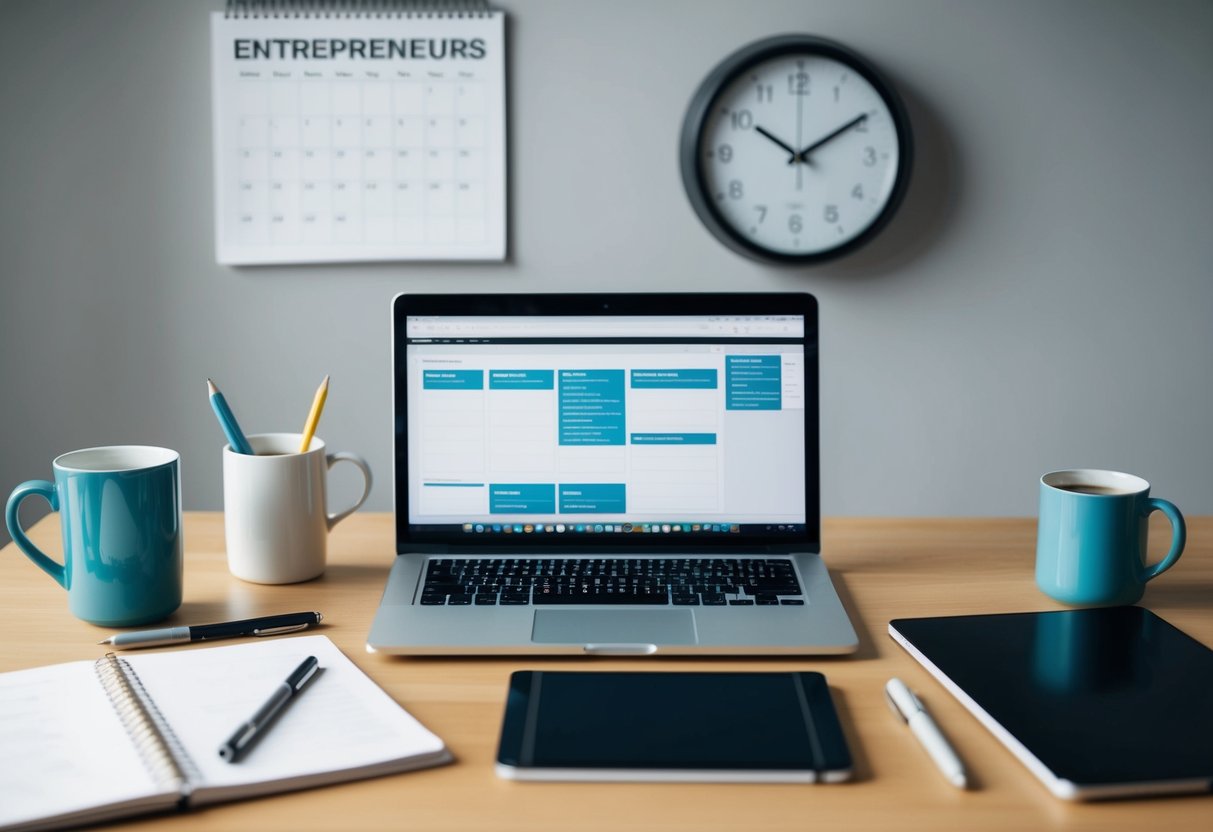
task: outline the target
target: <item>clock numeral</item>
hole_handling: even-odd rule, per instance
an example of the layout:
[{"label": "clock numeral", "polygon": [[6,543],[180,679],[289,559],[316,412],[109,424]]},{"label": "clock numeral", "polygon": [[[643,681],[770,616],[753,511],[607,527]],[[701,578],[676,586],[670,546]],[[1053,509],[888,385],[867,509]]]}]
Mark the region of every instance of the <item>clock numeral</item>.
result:
[{"label": "clock numeral", "polygon": [[730,120],[732,129],[750,129],[753,124],[753,120],[752,113],[748,110],[736,110],[730,112]]},{"label": "clock numeral", "polygon": [[729,163],[733,155],[733,148],[728,144],[722,144],[717,148],[716,157],[723,163]]},{"label": "clock numeral", "polygon": [[753,209],[759,211],[759,217],[758,222],[761,224],[765,219],[767,212],[767,207],[764,205],[755,205]]},{"label": "clock numeral", "polygon": [[762,84],[760,83],[756,85],[756,91],[758,103],[770,102],[773,101],[773,85],[769,84]]},{"label": "clock numeral", "polygon": [[801,95],[805,96],[809,95],[809,77],[808,73],[802,71],[787,75],[788,85],[788,93],[792,95]]},{"label": "clock numeral", "polygon": [[826,222],[832,224],[837,222],[839,218],[839,213],[837,205],[826,205],[824,209],[824,218]]},{"label": "clock numeral", "polygon": [[793,214],[789,217],[788,224],[788,228],[792,233],[799,234],[803,228],[803,222],[801,216],[798,214]]},{"label": "clock numeral", "polygon": [[729,182],[728,191],[729,197],[733,199],[739,199],[743,197],[743,183],[739,180],[733,180]]},{"label": "clock numeral", "polygon": [[833,93],[834,99],[833,99],[835,103],[839,102],[840,98],[840,87],[836,85],[833,88]]},{"label": "clock numeral", "polygon": [[877,158],[876,150],[870,146],[864,147],[863,156],[863,165],[870,167],[876,164]]},{"label": "clock numeral", "polygon": [[863,200],[863,190],[861,184],[856,184],[851,192],[851,196],[856,199]]}]

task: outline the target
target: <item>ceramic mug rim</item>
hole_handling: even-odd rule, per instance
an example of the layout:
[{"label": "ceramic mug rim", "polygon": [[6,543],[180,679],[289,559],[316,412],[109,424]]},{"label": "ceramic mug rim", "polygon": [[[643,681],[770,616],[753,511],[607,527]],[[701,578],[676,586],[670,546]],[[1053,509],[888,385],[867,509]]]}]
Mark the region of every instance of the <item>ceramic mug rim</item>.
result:
[{"label": "ceramic mug rim", "polygon": [[[1063,491],[1069,496],[1079,498],[1112,499],[1146,493],[1150,488],[1149,482],[1135,475],[1116,471],[1100,469],[1062,469],[1044,474],[1040,479],[1041,485],[1057,491]],[[1087,494],[1065,490],[1067,486],[1076,485],[1100,486],[1117,489],[1115,494]]]},{"label": "ceramic mug rim", "polygon": [[[157,446],[137,445],[108,445],[75,450],[64,453],[55,458],[52,463],[53,469],[71,473],[98,474],[146,471],[174,464],[180,461],[180,454],[174,450]],[[89,464],[88,460],[98,458],[98,462]]]},{"label": "ceramic mug rim", "polygon": [[230,444],[225,444],[222,449],[225,456],[237,456],[243,459],[271,459],[296,458],[318,453],[323,455],[327,443],[317,435],[313,435],[308,450],[300,453],[298,448],[303,437],[303,433],[277,432],[252,434],[245,437],[254,451],[252,455],[236,453]]}]

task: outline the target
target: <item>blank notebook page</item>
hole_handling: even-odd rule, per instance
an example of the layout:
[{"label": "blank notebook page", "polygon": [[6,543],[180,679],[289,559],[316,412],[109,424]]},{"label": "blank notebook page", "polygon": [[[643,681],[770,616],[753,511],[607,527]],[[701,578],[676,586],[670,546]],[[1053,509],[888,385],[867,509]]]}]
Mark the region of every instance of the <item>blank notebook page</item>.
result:
[{"label": "blank notebook page", "polygon": [[[193,802],[288,788],[290,783],[259,789],[256,784],[294,780],[297,787],[345,779],[332,772],[362,770],[367,774],[403,770],[446,759],[445,745],[374,683],[324,635],[278,639],[217,648],[125,657],[181,742],[199,776]],[[274,723],[238,763],[229,763],[218,756],[219,746],[268,699],[278,685],[310,654],[317,657],[321,669],[282,710]]]}]

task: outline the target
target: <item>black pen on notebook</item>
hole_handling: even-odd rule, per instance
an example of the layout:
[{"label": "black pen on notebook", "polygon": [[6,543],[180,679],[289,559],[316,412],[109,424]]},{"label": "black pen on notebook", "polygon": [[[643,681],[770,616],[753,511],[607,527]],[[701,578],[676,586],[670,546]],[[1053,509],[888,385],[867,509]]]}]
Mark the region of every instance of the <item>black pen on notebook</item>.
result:
[{"label": "black pen on notebook", "polygon": [[231,763],[238,762],[253,744],[265,731],[278,713],[304,686],[319,668],[317,658],[309,655],[275,690],[268,700],[244,723],[235,732],[219,749],[219,756]]},{"label": "black pen on notebook", "polygon": [[204,625],[184,626],[117,634],[99,642],[121,649],[150,647],[217,639],[247,636],[270,636],[299,631],[319,624],[323,617],[318,611],[292,613]]}]

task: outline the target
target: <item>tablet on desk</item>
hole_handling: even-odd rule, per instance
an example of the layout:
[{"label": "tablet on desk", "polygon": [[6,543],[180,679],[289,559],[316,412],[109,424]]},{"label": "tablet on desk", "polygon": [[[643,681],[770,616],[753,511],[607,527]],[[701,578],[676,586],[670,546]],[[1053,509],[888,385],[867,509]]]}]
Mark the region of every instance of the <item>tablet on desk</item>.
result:
[{"label": "tablet on desk", "polygon": [[1043,612],[893,620],[889,625],[889,634],[920,662],[1058,797],[1081,800],[1210,791],[1213,783],[1213,652],[1153,613],[1137,606]]},{"label": "tablet on desk", "polygon": [[808,672],[571,672],[517,671],[511,678],[498,755],[498,775],[520,780],[775,782],[839,782],[851,777],[851,757],[823,674]]}]

